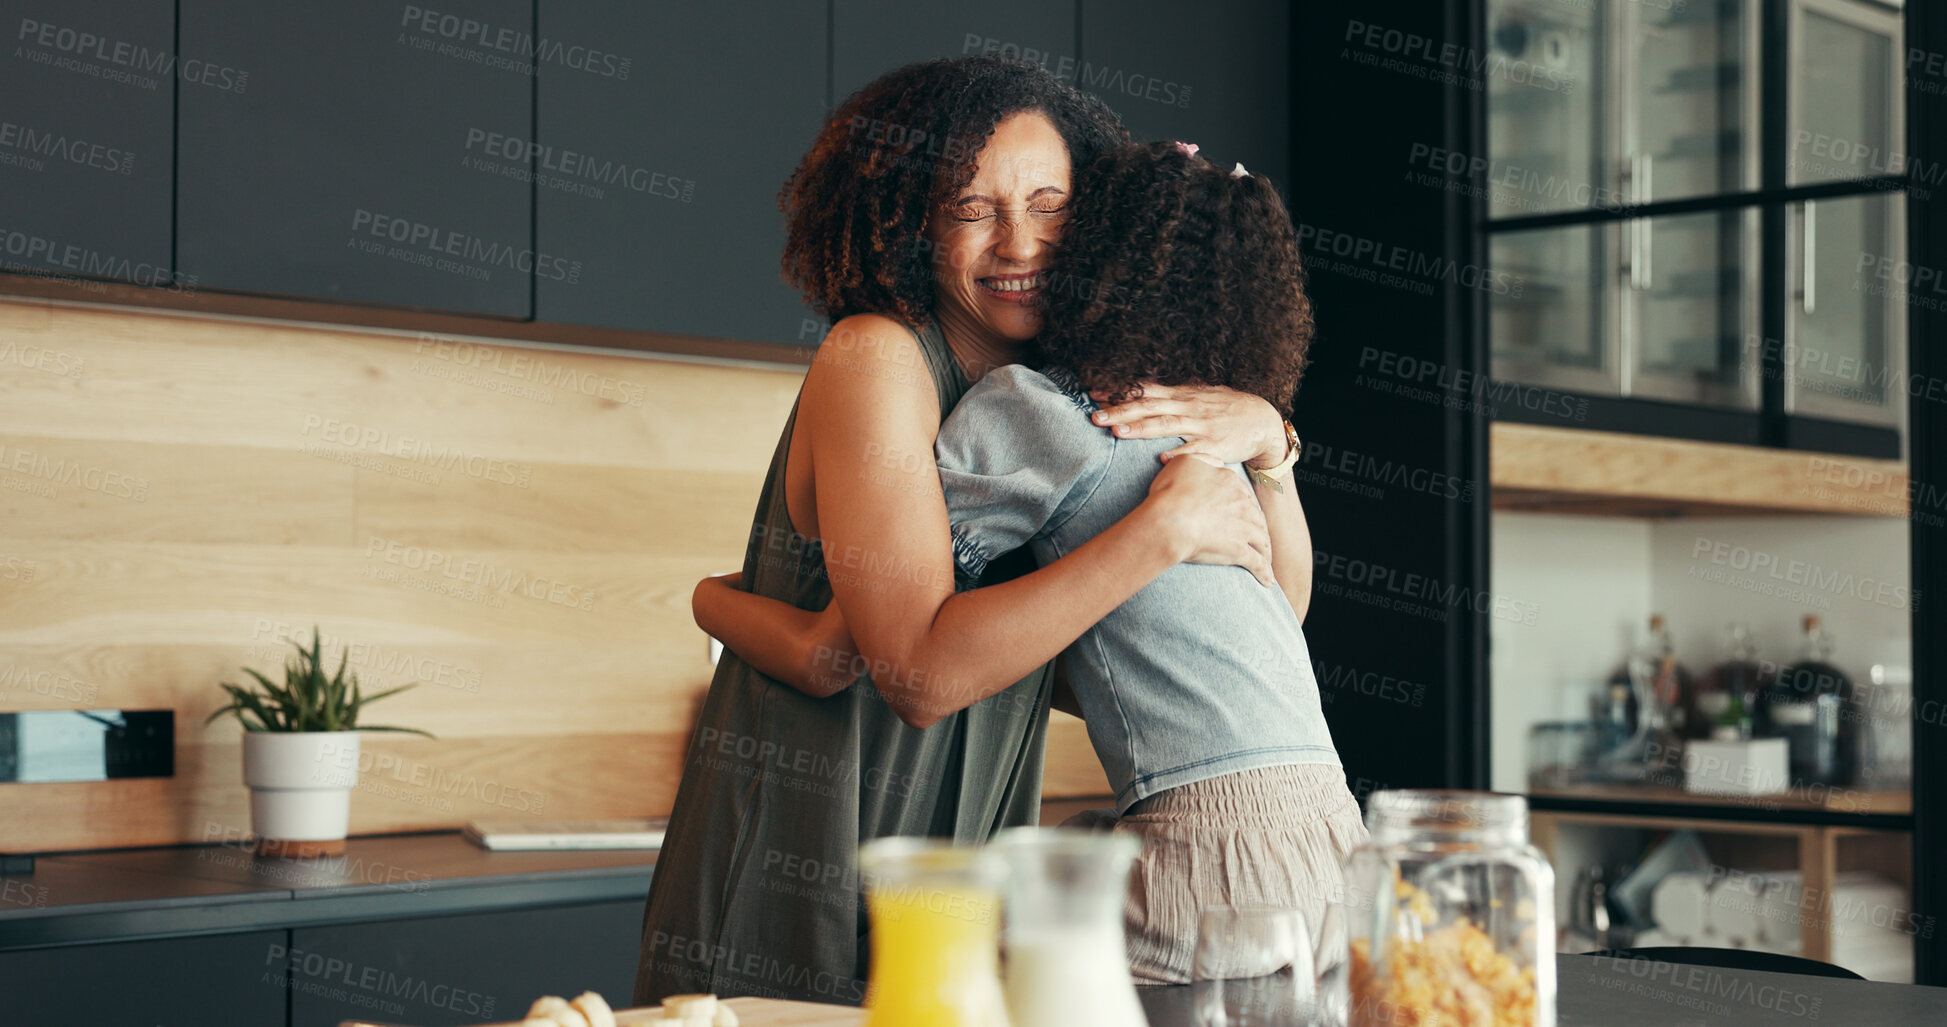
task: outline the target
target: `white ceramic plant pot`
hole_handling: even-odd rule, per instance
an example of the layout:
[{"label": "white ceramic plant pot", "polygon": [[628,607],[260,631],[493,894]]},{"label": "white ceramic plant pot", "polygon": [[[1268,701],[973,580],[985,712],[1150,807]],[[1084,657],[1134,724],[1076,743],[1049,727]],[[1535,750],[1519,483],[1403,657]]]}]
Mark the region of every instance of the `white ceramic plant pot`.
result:
[{"label": "white ceramic plant pot", "polygon": [[358,778],[359,732],[283,732],[245,731],[243,748],[244,778],[251,791],[252,828],[261,848],[264,842],[293,843],[338,843],[289,846],[292,855],[309,855],[340,851],[348,832],[350,793]]}]

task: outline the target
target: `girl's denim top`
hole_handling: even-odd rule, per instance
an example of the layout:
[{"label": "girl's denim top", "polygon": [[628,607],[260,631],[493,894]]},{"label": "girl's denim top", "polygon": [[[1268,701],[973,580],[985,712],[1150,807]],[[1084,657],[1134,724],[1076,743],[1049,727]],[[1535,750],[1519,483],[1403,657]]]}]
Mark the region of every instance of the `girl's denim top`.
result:
[{"label": "girl's denim top", "polygon": [[[1067,672],[1097,754],[1115,788],[1117,812],[1169,788],[1240,771],[1290,764],[1338,764],[1300,624],[1282,588],[1264,587],[1242,566],[1180,564],[1167,570],[1082,635],[1068,651]],[[989,561],[1026,543],[1043,566],[1072,551],[1138,507],[1162,465],[1158,454],[1183,444],[1180,438],[1121,440],[1089,419],[1096,406],[1072,371],[1011,365],[997,369],[975,384],[943,423],[937,441],[938,464],[949,512],[956,569],[960,577],[978,576]]]}]

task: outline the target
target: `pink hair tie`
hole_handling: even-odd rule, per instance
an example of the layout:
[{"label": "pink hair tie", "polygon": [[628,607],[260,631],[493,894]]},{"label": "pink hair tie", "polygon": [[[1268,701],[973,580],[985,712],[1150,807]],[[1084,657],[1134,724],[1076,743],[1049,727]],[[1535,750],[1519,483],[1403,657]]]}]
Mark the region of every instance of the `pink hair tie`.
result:
[{"label": "pink hair tie", "polygon": [[1199,150],[1199,145],[1192,143],[1188,143],[1181,141],[1174,141],[1173,145],[1182,153],[1187,157],[1195,157]]}]

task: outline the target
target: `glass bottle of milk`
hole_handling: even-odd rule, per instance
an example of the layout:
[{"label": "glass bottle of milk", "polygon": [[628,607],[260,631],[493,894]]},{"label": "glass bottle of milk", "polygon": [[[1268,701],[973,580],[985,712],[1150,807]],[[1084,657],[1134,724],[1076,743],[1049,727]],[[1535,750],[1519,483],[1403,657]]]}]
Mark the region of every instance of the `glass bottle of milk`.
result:
[{"label": "glass bottle of milk", "polygon": [[1009,870],[1005,928],[1003,934],[1003,982],[1011,1027],[1146,1027],[1147,1021],[1135,991],[1129,967],[1122,914],[1129,876],[1141,843],[1128,835],[1042,828],[1014,828],[997,833],[992,846],[1005,854]]}]

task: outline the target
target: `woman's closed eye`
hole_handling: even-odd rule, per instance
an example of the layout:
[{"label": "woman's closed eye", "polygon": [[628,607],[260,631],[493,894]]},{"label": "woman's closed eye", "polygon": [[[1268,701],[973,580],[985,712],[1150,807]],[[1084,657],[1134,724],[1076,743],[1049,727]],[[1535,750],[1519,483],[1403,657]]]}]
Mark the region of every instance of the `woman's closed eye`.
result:
[{"label": "woman's closed eye", "polygon": [[[1000,208],[983,206],[956,207],[951,214],[954,219],[963,223],[971,224],[996,221],[1008,212]],[[1025,214],[1038,219],[1061,216],[1066,210],[1066,203],[1038,203],[1026,208]]]}]

